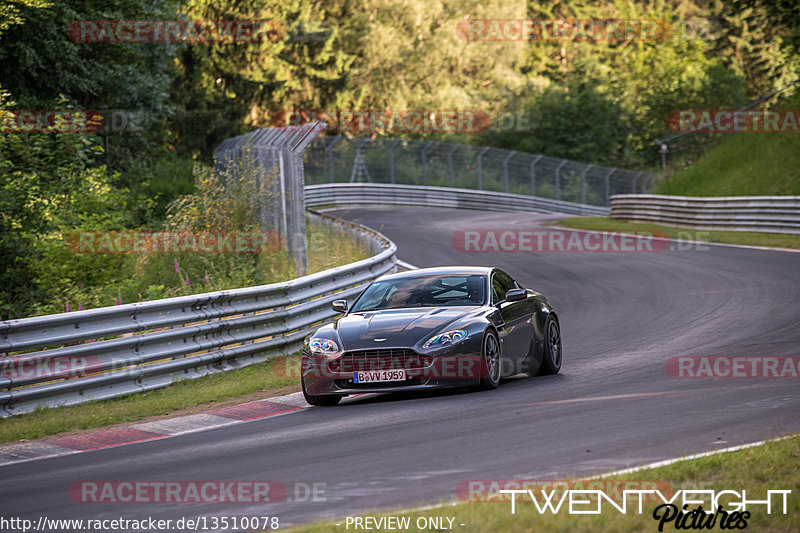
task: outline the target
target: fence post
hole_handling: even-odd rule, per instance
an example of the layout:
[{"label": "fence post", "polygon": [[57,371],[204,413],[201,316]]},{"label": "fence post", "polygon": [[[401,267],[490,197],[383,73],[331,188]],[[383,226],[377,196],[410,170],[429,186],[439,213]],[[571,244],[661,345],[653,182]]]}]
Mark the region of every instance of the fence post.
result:
[{"label": "fence post", "polygon": [[362,149],[365,144],[372,140],[369,138],[364,138],[359,144],[356,150],[356,155],[350,179],[350,183],[354,183],[357,177],[360,183],[361,181],[362,175],[366,177],[367,182],[371,182],[367,168],[362,155]]},{"label": "fence post", "polygon": [[508,164],[509,161],[517,152],[512,150],[504,160],[503,162],[504,184],[504,188],[506,193],[510,192],[509,191]]},{"label": "fence post", "polygon": [[455,144],[448,152],[448,166],[449,184],[450,188],[454,186],[454,181],[453,154],[460,146],[459,144]]},{"label": "fence post", "polygon": [[279,232],[287,238],[287,245],[289,237],[288,232],[287,207],[287,195],[285,179],[286,174],[284,164],[283,157],[281,157],[280,151],[273,145],[269,145],[270,151],[272,152],[273,158],[277,160],[280,193],[281,211],[281,222]]},{"label": "fence post", "polygon": [[[304,276],[308,274],[307,250],[305,219],[305,207],[303,193],[303,184],[299,181],[303,172],[298,169],[297,154],[290,150],[285,150],[284,155],[286,162],[285,167],[288,184],[290,208],[288,213],[289,219],[289,227],[286,235],[289,246],[288,250],[294,264],[297,276]],[[302,160],[299,165],[302,169]]]},{"label": "fence post", "polygon": [[605,205],[608,206],[610,201],[610,179],[611,175],[619,169],[613,167],[604,177],[604,191]]},{"label": "fence post", "polygon": [[485,153],[489,150],[489,147],[484,147],[479,153],[477,157],[478,182],[478,190],[483,190],[483,177],[482,158]]},{"label": "fence post", "polygon": [[536,182],[535,167],[538,162],[542,159],[543,155],[537,155],[534,159],[530,166],[531,191],[531,195],[534,196],[536,195]]},{"label": "fence post", "polygon": [[435,141],[428,141],[423,147],[421,151],[422,171],[422,184],[427,186],[427,165],[426,154],[428,149]]},{"label": "fence post", "polygon": [[390,145],[390,182],[395,185],[395,171],[394,156],[394,152],[395,146],[403,139],[399,138],[393,141]]},{"label": "fence post", "polygon": [[659,150],[661,157],[662,168],[662,172],[666,172],[666,159],[668,151],[668,146],[667,144],[662,142],[663,143],[659,143]]},{"label": "fence post", "polygon": [[330,183],[334,183],[335,179],[334,178],[333,151],[332,150],[335,143],[340,139],[340,135],[335,135],[332,140],[327,147],[328,156],[329,174],[329,179]]},{"label": "fence post", "polygon": [[586,203],[586,175],[593,166],[594,165],[590,164],[584,170],[581,174],[581,203],[585,205]]},{"label": "fence post", "polygon": [[[275,184],[271,180],[271,173],[273,166],[268,163],[269,159],[267,155],[267,151],[258,147],[255,151],[257,168],[255,169],[257,192],[259,197],[261,225],[261,230],[264,231],[275,228],[279,225],[278,220],[279,211],[277,208],[277,199],[274,195]],[[265,194],[265,192],[273,193],[271,195]],[[270,217],[272,221],[270,225],[269,221]]]},{"label": "fence post", "polygon": [[560,170],[567,162],[566,158],[556,167],[555,172],[555,192],[556,200],[560,200]]}]

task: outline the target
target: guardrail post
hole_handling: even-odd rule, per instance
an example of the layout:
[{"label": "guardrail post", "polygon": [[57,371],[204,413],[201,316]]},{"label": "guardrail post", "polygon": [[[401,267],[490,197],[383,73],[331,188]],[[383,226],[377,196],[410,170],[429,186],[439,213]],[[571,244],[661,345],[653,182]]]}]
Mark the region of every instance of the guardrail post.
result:
[{"label": "guardrail post", "polygon": [[482,158],[484,154],[488,151],[490,147],[484,147],[479,153],[477,157],[478,184],[478,190],[483,190],[483,175]]},{"label": "guardrail post", "polygon": [[334,183],[335,180],[334,175],[333,152],[333,147],[340,138],[340,136],[338,135],[333,136],[333,140],[329,143],[327,147],[328,157],[329,175],[329,179],[330,183]]},{"label": "guardrail post", "polygon": [[402,139],[398,138],[393,141],[390,145],[389,155],[390,157],[390,182],[395,185],[395,172],[394,155],[394,151],[395,147]]},{"label": "guardrail post", "polygon": [[453,155],[456,150],[461,146],[456,143],[448,152],[448,166],[449,184],[450,188],[454,186],[454,174]]},{"label": "guardrail post", "polygon": [[536,195],[536,182],[535,167],[538,162],[542,159],[543,155],[537,155],[533,161],[530,166],[531,193],[532,197]]},{"label": "guardrail post", "polygon": [[604,177],[604,191],[605,205],[608,206],[610,202],[610,178],[618,169],[613,167]]},{"label": "guardrail post", "polygon": [[508,162],[517,152],[512,150],[504,160],[503,163],[504,185],[504,189],[507,194],[509,191]]},{"label": "guardrail post", "polygon": [[427,151],[434,141],[428,141],[423,147],[421,151],[422,173],[422,184],[427,186],[427,164],[426,155]]},{"label": "guardrail post", "polygon": [[586,175],[593,166],[594,165],[590,164],[584,170],[581,174],[581,203],[586,205]]},{"label": "guardrail post", "polygon": [[567,162],[566,158],[556,167],[555,172],[555,194],[556,200],[560,200],[560,173],[561,169]]}]

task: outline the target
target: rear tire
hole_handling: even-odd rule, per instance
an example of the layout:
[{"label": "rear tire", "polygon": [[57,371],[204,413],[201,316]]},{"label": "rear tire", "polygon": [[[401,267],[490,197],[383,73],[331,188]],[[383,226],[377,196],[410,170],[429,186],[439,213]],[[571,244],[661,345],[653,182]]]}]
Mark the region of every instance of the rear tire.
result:
[{"label": "rear tire", "polygon": [[560,370],[563,356],[560,329],[557,319],[551,314],[546,319],[544,331],[544,351],[542,359],[542,363],[539,372],[540,375],[550,375],[557,374]]},{"label": "rear tire", "polygon": [[314,406],[335,406],[339,404],[342,398],[340,395],[309,395],[306,391],[304,382],[301,378],[302,389],[304,397],[307,403]]},{"label": "rear tire", "polygon": [[485,390],[495,389],[499,385],[501,368],[500,361],[500,345],[497,335],[491,330],[487,330],[484,336],[482,346],[482,358],[481,362],[482,366],[479,388]]}]

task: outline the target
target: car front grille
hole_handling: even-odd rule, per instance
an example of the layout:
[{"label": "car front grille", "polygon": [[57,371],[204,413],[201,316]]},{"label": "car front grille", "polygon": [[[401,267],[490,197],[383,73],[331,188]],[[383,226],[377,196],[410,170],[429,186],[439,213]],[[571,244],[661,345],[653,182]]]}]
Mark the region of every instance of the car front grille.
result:
[{"label": "car front grille", "polygon": [[410,349],[396,349],[389,348],[385,349],[358,350],[346,352],[340,357],[329,362],[330,371],[337,372],[369,371],[382,370],[395,370],[399,369],[412,370],[422,369],[431,365],[433,357],[421,355]]}]

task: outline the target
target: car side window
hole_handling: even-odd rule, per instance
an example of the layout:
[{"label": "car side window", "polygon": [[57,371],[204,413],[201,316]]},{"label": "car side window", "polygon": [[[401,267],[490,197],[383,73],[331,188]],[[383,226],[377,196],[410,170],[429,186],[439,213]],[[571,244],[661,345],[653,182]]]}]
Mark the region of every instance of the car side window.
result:
[{"label": "car side window", "polygon": [[505,300],[506,293],[510,290],[518,287],[517,283],[508,275],[501,271],[498,271],[494,273],[492,280],[493,296],[493,303],[496,303]]},{"label": "car side window", "polygon": [[492,305],[502,301],[503,297],[499,295],[504,294],[502,291],[502,285],[499,278],[499,274],[494,274],[492,277]]},{"label": "car side window", "polygon": [[512,289],[521,289],[520,284],[515,281],[509,275],[504,272],[500,272],[500,276],[506,286],[506,290],[509,291]]}]

